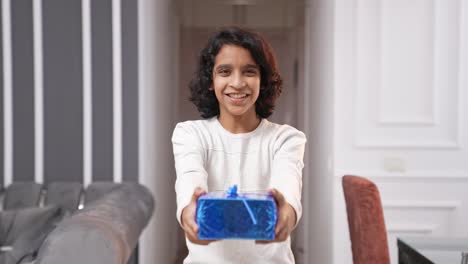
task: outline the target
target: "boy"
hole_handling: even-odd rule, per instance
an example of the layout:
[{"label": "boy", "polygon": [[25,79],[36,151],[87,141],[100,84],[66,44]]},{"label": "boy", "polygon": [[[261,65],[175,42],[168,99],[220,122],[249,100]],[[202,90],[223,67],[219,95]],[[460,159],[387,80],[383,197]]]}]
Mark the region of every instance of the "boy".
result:
[{"label": "boy", "polygon": [[[190,99],[195,105],[204,120],[188,121],[177,124],[172,139],[177,177],[175,188],[177,195],[177,218],[185,232],[189,254],[183,263],[295,263],[290,246],[290,234],[299,221],[302,211],[301,200],[303,156],[306,139],[304,134],[291,126],[271,123],[266,118],[272,114],[276,100],[280,94],[282,82],[271,47],[263,38],[254,32],[234,27],[229,27],[216,32],[201,53],[197,71],[189,86],[191,93]],[[237,183],[240,192],[252,192],[269,190],[277,202],[278,218],[275,230],[275,240],[266,242],[243,240],[204,241],[197,238],[198,227],[195,221],[196,204],[199,196],[208,191],[222,191]]]}]

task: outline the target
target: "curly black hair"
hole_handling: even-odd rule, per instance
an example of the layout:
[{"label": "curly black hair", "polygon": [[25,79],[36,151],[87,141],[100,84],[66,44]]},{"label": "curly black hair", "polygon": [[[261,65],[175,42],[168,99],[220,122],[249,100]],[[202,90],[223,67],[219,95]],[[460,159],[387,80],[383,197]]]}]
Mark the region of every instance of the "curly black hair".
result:
[{"label": "curly black hair", "polygon": [[214,91],[209,89],[212,85],[213,79],[213,68],[215,63],[215,59],[218,53],[224,45],[235,45],[247,49],[260,69],[260,92],[255,104],[256,114],[261,118],[267,118],[273,113],[276,99],[280,96],[282,89],[282,79],[278,71],[277,65],[273,50],[264,38],[257,33],[249,30],[237,27],[227,27],[221,29],[213,34],[209,39],[207,44],[200,54],[197,69],[194,76],[189,85],[190,91],[190,95],[189,100],[194,103],[203,118],[210,118],[215,116],[219,116],[219,105]]}]

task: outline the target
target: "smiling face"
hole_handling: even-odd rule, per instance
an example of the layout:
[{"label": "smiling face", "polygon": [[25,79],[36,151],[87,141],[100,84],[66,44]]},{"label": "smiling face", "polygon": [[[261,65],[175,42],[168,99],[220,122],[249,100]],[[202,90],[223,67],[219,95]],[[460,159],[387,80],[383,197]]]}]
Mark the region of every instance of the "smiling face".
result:
[{"label": "smiling face", "polygon": [[239,118],[256,119],[255,103],[259,95],[260,87],[260,70],[258,66],[247,49],[233,45],[224,45],[220,50],[215,59],[215,63],[213,69],[213,84],[211,89],[215,90],[216,97],[219,103],[220,113],[220,118],[224,118],[228,117]]}]

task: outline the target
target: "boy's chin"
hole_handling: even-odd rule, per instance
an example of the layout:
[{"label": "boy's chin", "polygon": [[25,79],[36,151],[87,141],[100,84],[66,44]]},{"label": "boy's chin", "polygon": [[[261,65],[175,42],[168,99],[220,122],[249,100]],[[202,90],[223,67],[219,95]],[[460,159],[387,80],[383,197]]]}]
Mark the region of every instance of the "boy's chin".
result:
[{"label": "boy's chin", "polygon": [[233,117],[239,118],[244,117],[250,116],[251,115],[255,117],[256,115],[254,110],[253,113],[251,109],[247,109],[243,108],[244,109],[230,109],[225,113]]}]

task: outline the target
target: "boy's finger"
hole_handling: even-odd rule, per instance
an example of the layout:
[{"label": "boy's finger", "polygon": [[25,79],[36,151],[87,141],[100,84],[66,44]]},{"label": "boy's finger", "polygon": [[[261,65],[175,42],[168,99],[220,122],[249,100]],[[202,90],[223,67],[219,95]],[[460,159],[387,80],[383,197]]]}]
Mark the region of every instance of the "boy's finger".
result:
[{"label": "boy's finger", "polygon": [[256,239],[255,244],[259,244],[263,245],[268,244],[275,242],[275,240],[257,240]]},{"label": "boy's finger", "polygon": [[270,192],[273,196],[279,207],[280,206],[281,206],[285,204],[285,202],[286,202],[284,197],[283,194],[276,189],[275,190],[274,188],[270,190]]},{"label": "boy's finger", "polygon": [[287,238],[286,232],[287,231],[283,230],[278,234],[277,240],[283,242],[281,241],[285,241]]},{"label": "boy's finger", "polygon": [[199,196],[200,196],[206,193],[206,191],[200,187],[197,187],[194,191],[194,192],[192,196],[192,201],[196,201],[195,202],[198,200]]},{"label": "boy's finger", "polygon": [[211,240],[199,240],[198,238],[193,241],[192,242],[196,244],[203,245],[207,245],[215,241]]},{"label": "boy's finger", "polygon": [[277,237],[282,231],[286,229],[286,228],[285,224],[280,224],[282,225],[277,225],[275,229],[275,237]]},{"label": "boy's finger", "polygon": [[211,243],[217,241],[215,240],[200,240],[198,237],[197,233],[190,232],[186,232],[186,235],[187,237],[192,243],[202,245],[207,245]]},{"label": "boy's finger", "polygon": [[199,244],[201,243],[198,239],[196,235],[192,233],[188,233],[186,234],[188,238],[192,243]]},{"label": "boy's finger", "polygon": [[188,219],[186,222],[186,227],[192,232],[196,234],[197,232],[198,234],[198,227],[197,223],[193,220],[195,219]]},{"label": "boy's finger", "polygon": [[285,215],[279,214],[278,216],[276,225],[275,230],[275,234],[279,232],[281,230],[287,227],[287,221],[284,216]]}]

